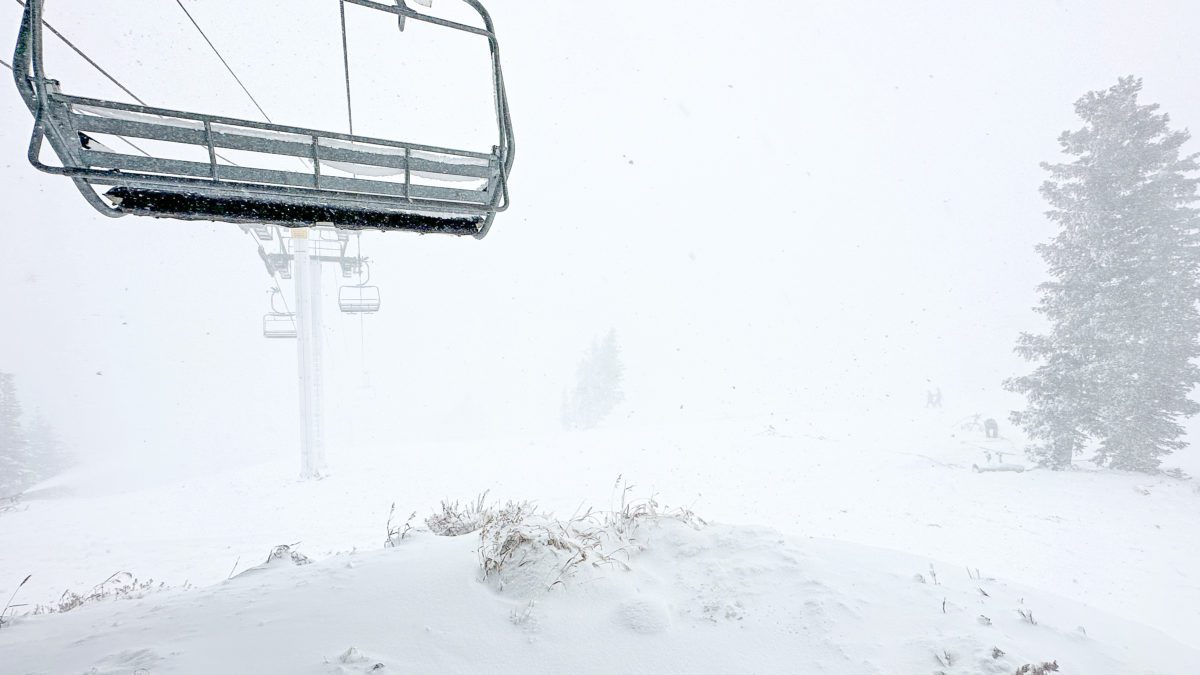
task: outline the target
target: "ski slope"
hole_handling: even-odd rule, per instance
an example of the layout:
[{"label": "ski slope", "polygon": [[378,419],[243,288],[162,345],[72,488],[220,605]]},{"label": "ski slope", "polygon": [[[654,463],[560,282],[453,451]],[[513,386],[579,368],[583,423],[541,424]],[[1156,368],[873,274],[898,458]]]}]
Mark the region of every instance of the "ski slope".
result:
[{"label": "ski slope", "polygon": [[[763,672],[790,671],[789,663],[815,663],[812,672],[1012,673],[1020,660],[1057,659],[1068,673],[1188,672],[1200,623],[1200,586],[1194,564],[1200,545],[1194,520],[1200,497],[1193,481],[1106,472],[974,473],[970,465],[985,462],[982,433],[958,430],[954,415],[919,409],[875,429],[829,429],[781,419],[731,420],[700,427],[624,427],[524,441],[429,444],[338,458],[333,476],[318,482],[293,481],[295,466],[269,464],[162,485],[136,485],[136,481],[46,486],[0,520],[0,590],[33,573],[18,602],[49,602],[67,588],[82,591],[120,570],[176,588],[135,600],[109,601],[61,615],[29,618],[0,633],[0,651],[15,654],[22,673],[145,667],[151,672],[204,672],[216,663],[236,664],[250,672],[362,672],[336,658],[352,646],[398,672],[553,672],[600,667],[639,672],[687,672],[689,664],[714,664]],[[390,506],[425,517],[445,495],[460,499],[488,488],[492,500],[536,498],[541,508],[569,517],[584,503],[609,508],[619,472],[635,485],[635,493],[690,507],[717,525],[699,531],[656,534],[628,574],[615,572],[535,598],[535,630],[508,621],[529,599],[495,592],[477,579],[476,536],[448,539],[424,535],[397,549],[382,550]],[[273,545],[296,543],[317,564],[227,581],[230,574],[261,563]],[[955,667],[942,668],[932,656],[940,649],[958,655]],[[1020,608],[1032,610],[1038,626],[1022,623]],[[66,546],[40,546],[47,531]],[[1010,656],[989,664],[993,645]],[[991,617],[993,626],[976,624],[979,613]]]},{"label": "ski slope", "polygon": [[[947,565],[932,583],[926,560],[879,549],[825,540],[787,538],[773,530],[712,525],[696,530],[672,521],[644,527],[647,550],[630,558],[631,571],[605,570],[546,591],[498,591],[478,581],[477,535],[448,538],[419,535],[394,549],[341,554],[305,567],[279,566],[192,592],[160,594],[76,610],[69,615],[26,619],[0,634],[7,673],[175,673],[508,673],[615,672],[638,673],[752,672],[857,673],[1012,673],[1023,663],[1057,660],[1064,673],[1183,673],[1200,660],[1200,651],[1182,646],[1160,633],[1049,594],[991,579],[971,580],[963,570]],[[1033,611],[1032,625],[1017,610]]]}]

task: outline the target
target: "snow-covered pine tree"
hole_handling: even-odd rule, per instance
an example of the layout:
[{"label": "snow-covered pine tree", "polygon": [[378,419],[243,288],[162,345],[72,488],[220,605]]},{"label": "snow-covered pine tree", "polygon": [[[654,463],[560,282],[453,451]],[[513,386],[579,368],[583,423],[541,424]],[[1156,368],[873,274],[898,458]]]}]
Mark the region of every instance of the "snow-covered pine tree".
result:
[{"label": "snow-covered pine tree", "polygon": [[33,482],[33,470],[27,442],[21,424],[21,405],[17,397],[14,378],[12,374],[0,372],[0,498],[15,496]]},{"label": "snow-covered pine tree", "polygon": [[47,420],[37,413],[28,425],[25,435],[34,480],[43,480],[61,472],[71,465],[72,460],[66,448]]},{"label": "snow-covered pine tree", "polygon": [[1012,415],[1034,441],[1028,452],[1041,465],[1065,469],[1091,439],[1099,444],[1093,461],[1118,469],[1155,471],[1164,456],[1185,446],[1180,419],[1200,412],[1188,395],[1200,379],[1200,370],[1192,360],[1200,355],[1200,219],[1195,208],[1197,180],[1189,176],[1198,168],[1195,155],[1180,156],[1189,132],[1170,130],[1168,115],[1138,101],[1142,80],[1128,76],[1106,91],[1089,92],[1074,105],[1085,127],[1060,135],[1059,143],[1072,162],[1042,165],[1051,174],[1040,190],[1051,207],[1046,215],[1061,228],[1056,238],[1038,248],[1054,280],[1041,285],[1038,310],[1051,324],[1049,335],[1021,335],[1015,351],[1038,365],[1032,374],[1007,381],[1006,388],[1027,395],[1028,408]]},{"label": "snow-covered pine tree", "polygon": [[561,412],[564,429],[590,429],[599,424],[625,398],[621,386],[624,371],[615,330],[611,330],[604,338],[593,342],[589,351],[579,365],[574,389],[564,393]]}]

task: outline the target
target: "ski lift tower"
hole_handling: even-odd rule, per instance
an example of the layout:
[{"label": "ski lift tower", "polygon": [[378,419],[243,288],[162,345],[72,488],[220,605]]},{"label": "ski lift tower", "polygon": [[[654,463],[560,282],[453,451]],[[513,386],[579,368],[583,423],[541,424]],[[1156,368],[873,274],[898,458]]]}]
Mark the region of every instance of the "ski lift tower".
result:
[{"label": "ski lift tower", "polygon": [[325,458],[323,404],[323,389],[321,268],[320,251],[310,248],[310,243],[319,243],[319,234],[316,242],[310,242],[310,235],[321,232],[307,228],[296,228],[291,230],[294,264],[297,346],[302,468],[302,477],[306,479],[320,478],[325,470]]}]

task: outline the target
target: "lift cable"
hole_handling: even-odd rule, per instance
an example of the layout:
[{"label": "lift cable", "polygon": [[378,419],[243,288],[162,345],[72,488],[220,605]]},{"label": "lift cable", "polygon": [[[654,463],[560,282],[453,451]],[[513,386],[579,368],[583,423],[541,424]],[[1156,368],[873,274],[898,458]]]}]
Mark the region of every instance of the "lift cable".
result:
[{"label": "lift cable", "polygon": [[[145,107],[151,107],[148,103],[135,94],[101,66],[47,21],[43,19],[41,24],[52,32],[55,36],[91,66],[136,102]],[[131,141],[122,136],[117,136],[117,138],[146,157],[152,157],[152,155]],[[218,157],[234,166],[239,165],[218,153]],[[0,64],[12,71],[12,66],[6,62],[0,60]],[[19,6],[25,7],[25,0],[15,0]]]},{"label": "lift cable", "polygon": [[[121,83],[49,23],[43,19],[42,24],[48,29],[59,39],[70,48],[90,65],[104,76],[121,90],[143,106],[148,105]],[[124,137],[117,137],[125,143],[146,157],[152,157],[146,151]],[[12,66],[0,59],[0,63],[10,70],[14,70]],[[17,4],[24,7],[24,0],[16,0]]]},{"label": "lift cable", "polygon": [[204,31],[183,3],[182,0],[175,0],[177,4],[182,10],[224,66],[261,114],[269,122],[274,123],[271,119],[236,73]]},{"label": "lift cable", "polygon": [[[65,44],[94,68],[120,89],[140,104],[149,108],[148,104],[123,85],[113,76],[92,59],[83,51],[45,20],[42,20],[43,25]],[[15,0],[23,8],[25,4],[24,0]]]}]

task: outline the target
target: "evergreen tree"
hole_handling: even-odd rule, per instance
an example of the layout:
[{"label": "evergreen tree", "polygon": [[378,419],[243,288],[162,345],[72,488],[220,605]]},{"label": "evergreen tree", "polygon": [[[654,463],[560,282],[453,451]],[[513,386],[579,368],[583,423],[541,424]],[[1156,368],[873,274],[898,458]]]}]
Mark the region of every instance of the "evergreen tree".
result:
[{"label": "evergreen tree", "polygon": [[1061,228],[1054,240],[1037,248],[1054,279],[1041,285],[1038,311],[1050,321],[1048,335],[1021,335],[1015,351],[1038,365],[1032,374],[1006,381],[1006,387],[1027,397],[1028,407],[1012,417],[1035,442],[1028,450],[1032,459],[1052,468],[1063,469],[1092,441],[1097,446],[1094,462],[1120,469],[1153,471],[1165,455],[1185,447],[1180,419],[1200,412],[1188,396],[1200,378],[1200,369],[1192,362],[1200,353],[1200,219],[1192,205],[1196,198],[1196,155],[1180,156],[1189,133],[1169,129],[1169,117],[1153,105],[1138,104],[1142,80],[1128,76],[1106,91],[1088,92],[1074,107],[1085,123],[1082,129],[1060,135],[1060,147],[1073,161],[1042,166],[1051,175],[1040,190],[1051,208],[1046,215]]},{"label": "evergreen tree", "polygon": [[21,406],[16,394],[14,376],[8,373],[0,372],[0,498],[16,495],[34,481],[33,464],[29,455],[29,449],[21,424]]},{"label": "evergreen tree", "polygon": [[67,450],[49,423],[40,415],[35,415],[29,424],[25,436],[28,449],[28,456],[32,464],[33,476],[35,480],[43,480],[59,473],[71,465],[72,460]]},{"label": "evergreen tree", "polygon": [[562,417],[563,426],[568,429],[590,429],[599,424],[625,398],[622,389],[623,367],[620,357],[620,351],[615,331],[610,330],[604,338],[594,342],[578,368],[575,388],[563,394]]}]

